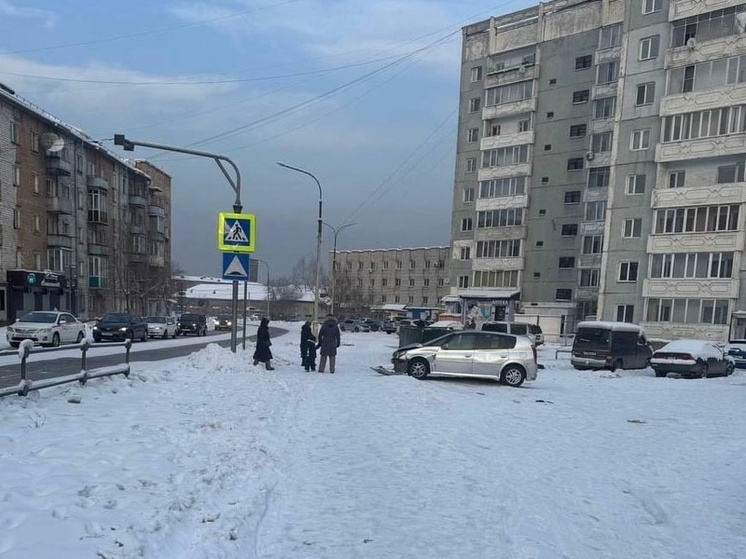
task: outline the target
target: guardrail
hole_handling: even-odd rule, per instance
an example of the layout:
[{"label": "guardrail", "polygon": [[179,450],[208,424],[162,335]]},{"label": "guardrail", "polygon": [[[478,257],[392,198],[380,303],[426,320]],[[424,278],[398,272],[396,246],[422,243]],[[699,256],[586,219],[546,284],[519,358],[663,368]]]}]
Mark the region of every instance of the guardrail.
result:
[{"label": "guardrail", "polygon": [[[132,344],[132,340],[127,338],[124,342],[104,343],[97,343],[93,346],[86,338],[79,344],[47,348],[34,346],[33,342],[29,340],[22,341],[17,351],[0,351],[0,357],[16,354],[21,358],[20,382],[14,386],[0,389],[0,397],[16,394],[20,396],[27,396],[29,392],[76,381],[83,385],[90,379],[121,374],[128,378],[130,371],[130,351]],[[27,360],[31,354],[44,353],[70,349],[78,347],[81,351],[81,371],[74,374],[40,380],[30,380],[27,376]],[[125,347],[125,364],[97,368],[90,370],[86,370],[86,358],[88,350],[92,347]]]},{"label": "guardrail", "polygon": [[573,352],[571,347],[561,347],[555,350],[555,361],[558,357],[559,353],[569,353]]}]

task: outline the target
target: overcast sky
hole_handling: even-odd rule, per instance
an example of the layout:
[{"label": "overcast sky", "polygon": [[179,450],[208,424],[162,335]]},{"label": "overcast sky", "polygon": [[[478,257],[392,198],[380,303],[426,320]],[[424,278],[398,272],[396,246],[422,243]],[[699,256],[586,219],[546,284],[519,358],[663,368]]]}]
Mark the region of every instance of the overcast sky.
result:
[{"label": "overcast sky", "polygon": [[[301,257],[315,257],[319,189],[310,178],[275,165],[279,161],[311,171],[321,182],[324,202],[323,219],[333,226],[356,222],[338,235],[338,250],[448,245],[449,241],[457,116],[461,26],[535,4],[529,1],[435,0],[245,0],[180,1],[0,0],[0,81],[15,89],[17,93],[98,139],[110,139],[118,132],[136,140],[180,146],[223,154],[236,161],[243,178],[242,198],[244,212],[257,214],[257,257],[269,262],[273,276],[285,275]],[[221,258],[216,246],[216,213],[231,210],[235,195],[213,161],[138,148],[133,154],[108,143],[121,156],[149,159],[173,176],[173,259],[189,274],[221,275]],[[332,249],[333,232],[324,226],[324,252]]]}]

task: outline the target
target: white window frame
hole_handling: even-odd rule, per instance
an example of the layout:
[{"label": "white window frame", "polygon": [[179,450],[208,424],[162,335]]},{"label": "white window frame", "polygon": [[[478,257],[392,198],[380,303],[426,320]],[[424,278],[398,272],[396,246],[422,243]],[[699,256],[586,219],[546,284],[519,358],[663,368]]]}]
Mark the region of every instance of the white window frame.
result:
[{"label": "white window frame", "polygon": [[641,5],[642,10],[641,11],[643,15],[648,15],[652,13],[658,12],[662,10],[662,0],[642,0]]},{"label": "white window frame", "polygon": [[470,203],[474,202],[475,196],[475,188],[471,187],[465,187],[462,194],[463,198],[462,201],[465,203]]},{"label": "white window frame", "polygon": [[473,143],[478,141],[479,139],[479,129],[477,128],[469,128],[467,131],[467,142],[469,143]]},{"label": "white window frame", "polygon": [[[618,270],[617,281],[621,283],[635,283],[638,281],[639,273],[639,262],[635,261],[620,261]],[[632,271],[634,268],[634,277],[632,277]]]},{"label": "white window frame", "polygon": [[[635,106],[645,106],[653,104],[655,99],[655,92],[656,86],[655,82],[645,82],[647,83],[638,84],[636,89],[635,96]],[[641,89],[644,95],[641,103],[639,98]]]},{"label": "white window frame", "polygon": [[472,113],[478,112],[481,108],[481,98],[479,97],[474,97],[470,99],[469,104],[469,112]]},{"label": "white window frame", "polygon": [[470,83],[474,83],[478,82],[482,80],[482,66],[475,66],[477,67],[472,67],[470,71]]},{"label": "white window frame", "polygon": [[634,305],[630,304],[624,304],[622,305],[617,305],[616,321],[621,322],[626,322],[630,323],[634,322]]},{"label": "white window frame", "polygon": [[627,176],[626,195],[642,195],[645,193],[646,185],[646,174],[632,174]]},{"label": "white window frame", "polygon": [[[460,248],[460,254],[459,259],[462,260],[470,260],[471,258],[471,247],[467,246],[463,246],[461,247]],[[414,280],[409,280],[412,281]]]},{"label": "white window frame", "polygon": [[622,237],[626,239],[636,238],[640,238],[642,233],[642,218],[632,218],[630,219],[624,219],[623,226]]},{"label": "white window frame", "polygon": [[477,159],[475,158],[467,158],[465,164],[465,173],[475,173],[477,168]]},{"label": "white window frame", "polygon": [[651,60],[658,57],[660,50],[660,34],[641,38],[639,43],[638,58],[639,61]]},{"label": "white window frame", "polygon": [[651,129],[639,129],[637,130],[633,130],[630,141],[630,151],[642,151],[646,150],[650,148],[650,143]]},{"label": "white window frame", "polygon": [[472,217],[468,217],[466,218],[462,218],[461,223],[461,231],[464,232],[472,231],[473,229],[473,219]]},{"label": "white window frame", "polygon": [[[675,170],[668,173],[668,188],[683,188],[686,184],[686,170]],[[672,185],[672,182],[676,184]]]}]

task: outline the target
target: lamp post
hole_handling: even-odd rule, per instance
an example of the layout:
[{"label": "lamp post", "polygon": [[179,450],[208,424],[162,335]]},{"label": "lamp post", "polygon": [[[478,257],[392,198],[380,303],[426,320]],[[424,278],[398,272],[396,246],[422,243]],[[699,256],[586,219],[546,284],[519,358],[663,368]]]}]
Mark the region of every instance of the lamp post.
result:
[{"label": "lamp post", "polygon": [[321,222],[334,232],[333,250],[333,255],[331,277],[331,314],[334,314],[335,300],[336,269],[336,257],[337,237],[340,231],[347,227],[351,227],[357,223],[348,223],[336,228],[326,222]]},{"label": "lamp post", "polygon": [[304,174],[312,178],[317,184],[319,191],[318,214],[317,242],[314,289],[314,328],[318,330],[319,282],[320,262],[320,255],[322,240],[322,215],[323,193],[320,183],[316,177],[311,173],[305,170],[282,163],[278,161],[279,166]]},{"label": "lamp post", "polygon": [[268,263],[264,260],[256,258],[251,258],[254,260],[265,265],[267,269],[266,295],[266,314],[269,319],[270,313],[270,271]]}]

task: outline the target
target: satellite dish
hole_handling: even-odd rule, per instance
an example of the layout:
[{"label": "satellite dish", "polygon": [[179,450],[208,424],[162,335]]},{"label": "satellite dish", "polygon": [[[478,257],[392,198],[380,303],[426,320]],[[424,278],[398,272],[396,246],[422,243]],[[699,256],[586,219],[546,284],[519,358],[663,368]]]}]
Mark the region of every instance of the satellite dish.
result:
[{"label": "satellite dish", "polygon": [[58,152],[62,150],[65,146],[64,139],[57,134],[52,132],[48,132],[41,135],[41,143],[45,150],[52,152]]}]

